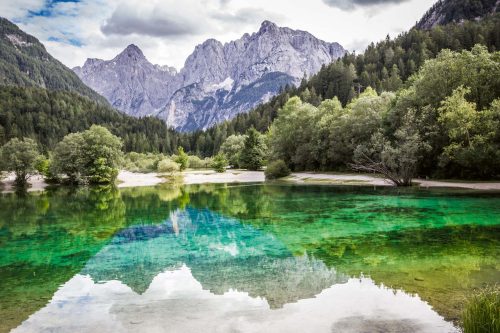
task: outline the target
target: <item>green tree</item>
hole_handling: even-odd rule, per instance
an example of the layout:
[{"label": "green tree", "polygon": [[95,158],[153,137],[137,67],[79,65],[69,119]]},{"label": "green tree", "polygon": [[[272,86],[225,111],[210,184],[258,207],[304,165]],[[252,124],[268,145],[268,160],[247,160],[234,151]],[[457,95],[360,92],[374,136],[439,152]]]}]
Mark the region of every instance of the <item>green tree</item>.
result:
[{"label": "green tree", "polygon": [[417,170],[416,166],[423,150],[427,148],[425,144],[420,137],[414,125],[413,116],[413,112],[409,112],[406,118],[405,125],[395,132],[393,143],[379,131],[373,135],[369,143],[359,145],[356,149],[354,155],[354,163],[351,165],[354,170],[368,172],[375,172],[383,175],[397,186],[411,186],[412,182]]},{"label": "green tree", "polygon": [[241,153],[243,150],[246,138],[246,135],[230,135],[221,146],[221,152],[225,154],[228,158],[228,162],[231,166],[235,168],[239,168],[241,163],[240,161]]},{"label": "green tree", "polygon": [[259,170],[262,168],[266,154],[266,147],[263,136],[256,130],[252,127],[247,131],[246,136],[245,142],[243,150],[241,154],[241,162],[243,167],[250,170]]},{"label": "green tree", "polygon": [[219,173],[224,173],[228,164],[225,154],[221,153],[219,153],[215,156],[214,157],[212,163],[212,165],[211,165],[214,170]]},{"label": "green tree", "polygon": [[495,100],[488,109],[478,111],[475,103],[467,101],[466,97],[470,92],[469,88],[458,87],[452,95],[445,99],[439,109],[439,123],[445,128],[450,143],[445,146],[439,160],[440,167],[462,178],[492,178],[500,176],[500,100]]},{"label": "green tree", "polygon": [[72,182],[84,181],[93,184],[102,184],[111,183],[115,180],[118,173],[117,167],[122,158],[122,143],[120,139],[112,134],[105,128],[101,126],[93,125],[90,129],[80,133],[68,134],[55,148],[53,158],[53,172],[66,174],[69,180]]},{"label": "green tree", "polygon": [[55,147],[50,168],[52,173],[56,175],[60,174],[64,174],[67,176],[69,183],[78,183],[81,179],[83,168],[82,153],[81,151],[85,145],[84,139],[82,133],[71,133],[64,137],[62,141]]},{"label": "green tree", "polygon": [[442,105],[439,109],[440,114],[438,120],[447,129],[449,138],[454,141],[464,142],[467,146],[472,147],[471,132],[477,125],[479,118],[479,114],[476,110],[476,104],[469,102],[465,99],[465,95],[470,93],[470,89],[460,86],[447,98],[442,103]]},{"label": "green tree", "polygon": [[179,147],[178,149],[177,156],[175,159],[175,162],[179,164],[180,168],[180,171],[183,171],[187,169],[188,167],[189,159],[188,155],[184,152],[184,148],[183,147]]},{"label": "green tree", "polygon": [[36,142],[29,138],[17,139],[19,138],[13,138],[0,149],[0,159],[1,163],[0,168],[6,171],[14,172],[16,176],[15,183],[19,186],[24,186],[32,174],[36,172],[36,164],[40,156]]}]

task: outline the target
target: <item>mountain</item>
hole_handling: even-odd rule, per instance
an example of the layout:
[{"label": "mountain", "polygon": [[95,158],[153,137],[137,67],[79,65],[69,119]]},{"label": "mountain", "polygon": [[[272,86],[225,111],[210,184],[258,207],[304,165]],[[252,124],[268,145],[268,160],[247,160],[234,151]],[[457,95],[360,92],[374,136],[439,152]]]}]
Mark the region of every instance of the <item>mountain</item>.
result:
[{"label": "mountain", "polygon": [[194,51],[187,59],[183,68],[177,74],[173,69],[151,64],[134,44],[128,47],[114,59],[107,61],[95,59],[88,59],[83,66],[73,69],[85,83],[106,97],[111,104],[127,114],[138,116],[153,115],[165,120],[167,124],[183,131],[206,128],[221,121],[229,119],[242,112],[246,112],[277,94],[287,85],[298,85],[305,74],[308,77],[319,71],[322,65],[332,62],[345,54],[345,50],[337,43],[328,43],[318,39],[307,32],[278,26],[270,21],[264,21],[258,32],[251,34],[244,34],[240,39],[223,44],[215,39],[210,39],[197,46]]},{"label": "mountain", "polygon": [[54,90],[62,90],[77,93],[104,104],[108,104],[105,99],[83,83],[75,73],[50,55],[42,44],[34,37],[24,32],[14,24],[8,20],[0,17],[0,85],[5,85],[27,87],[39,87]]},{"label": "mountain", "polygon": [[145,57],[140,49],[134,45],[129,45],[126,49],[110,61],[105,61],[97,59],[87,59],[83,67],[77,67],[73,69],[74,71],[83,81],[108,99],[114,107],[130,115],[137,116],[143,116],[151,114],[165,106],[173,92],[172,89],[174,87],[173,80],[177,74],[175,69],[171,67],[164,67],[151,64]]},{"label": "mountain", "polygon": [[417,24],[416,27],[420,29],[430,29],[438,25],[445,25],[451,23],[460,23],[469,20],[479,20],[489,15],[496,13],[500,11],[500,0],[440,0],[428,10]]}]

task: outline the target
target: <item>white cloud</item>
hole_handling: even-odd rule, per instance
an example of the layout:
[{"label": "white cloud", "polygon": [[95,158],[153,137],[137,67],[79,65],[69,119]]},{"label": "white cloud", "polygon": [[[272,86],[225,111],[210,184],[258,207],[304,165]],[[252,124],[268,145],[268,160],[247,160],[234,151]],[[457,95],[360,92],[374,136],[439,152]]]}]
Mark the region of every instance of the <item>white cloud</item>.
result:
[{"label": "white cloud", "polygon": [[172,65],[179,69],[196,45],[209,38],[214,38],[224,42],[240,38],[243,33],[257,31],[262,21],[268,19],[282,26],[308,31],[325,41],[338,42],[350,50],[362,51],[369,42],[381,40],[389,33],[393,36],[411,27],[432,4],[435,0],[389,0],[390,4],[379,4],[385,0],[375,0],[377,7],[358,5],[372,0],[341,0],[357,4],[354,9],[347,11],[331,5],[335,0],[288,1],[284,0],[255,0],[248,2],[237,0],[134,0],[82,0],[78,2],[61,2],[51,5],[51,16],[30,15],[28,11],[37,12],[44,8],[44,0],[18,0],[14,1],[0,1],[1,15],[16,22],[24,30],[40,39],[54,56],[70,67],[82,65],[86,58],[111,59],[129,44],[134,43],[140,47],[148,59],[154,63]]}]

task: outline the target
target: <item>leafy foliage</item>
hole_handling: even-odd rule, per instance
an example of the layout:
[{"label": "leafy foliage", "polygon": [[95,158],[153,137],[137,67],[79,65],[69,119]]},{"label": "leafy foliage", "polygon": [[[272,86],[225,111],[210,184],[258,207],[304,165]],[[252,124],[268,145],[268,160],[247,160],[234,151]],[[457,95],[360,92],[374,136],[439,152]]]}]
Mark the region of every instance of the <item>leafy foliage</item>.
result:
[{"label": "leafy foliage", "polygon": [[180,169],[180,164],[173,161],[169,159],[162,159],[158,164],[157,171],[161,173],[171,173],[178,172]]},{"label": "leafy foliage", "polygon": [[112,134],[105,128],[101,126],[94,125],[88,130],[83,132],[70,134],[63,139],[57,146],[54,152],[52,166],[54,174],[66,174],[71,182],[77,182],[82,181],[94,184],[104,184],[114,182],[118,173],[117,167],[122,156],[121,148],[122,144],[121,140]]},{"label": "leafy foliage", "polygon": [[397,94],[384,92],[379,96],[375,90],[368,88],[344,108],[337,98],[322,101],[317,107],[293,96],[280,110],[268,133],[270,160],[281,159],[293,170],[341,170],[351,167],[362,171],[382,173],[397,185],[410,185],[413,177],[417,175],[488,179],[500,177],[500,98],[500,52],[488,52],[484,46],[476,46],[471,51],[453,52],[445,49],[437,58],[427,61],[419,72],[410,79],[406,88],[399,90]]},{"label": "leafy foliage", "polygon": [[268,164],[268,165],[265,171],[265,175],[266,179],[276,179],[285,177],[289,175],[290,175],[291,171],[283,160],[277,160]]},{"label": "leafy foliage", "polygon": [[183,171],[188,168],[189,164],[189,160],[188,156],[184,151],[183,147],[179,147],[178,150],[177,156],[175,158],[175,162],[179,164],[180,168],[180,171]]},{"label": "leafy foliage", "polygon": [[228,164],[228,162],[225,155],[222,153],[218,153],[213,159],[212,163],[212,167],[216,172],[221,173],[225,172]]},{"label": "leafy foliage", "polygon": [[410,113],[406,119],[404,125],[394,133],[394,143],[387,138],[380,131],[372,135],[370,142],[366,144],[359,144],[354,153],[354,160],[353,169],[366,172],[375,172],[383,175],[397,186],[410,186],[417,170],[417,164],[421,156],[422,151],[428,147],[422,140],[414,124],[414,116]]},{"label": "leafy foliage", "polygon": [[246,138],[246,135],[231,135],[225,140],[220,149],[221,152],[225,154],[228,158],[228,162],[232,167],[236,168],[240,167],[241,161],[240,162],[241,157],[241,153],[243,150]]},{"label": "leafy foliage", "polygon": [[29,138],[21,139],[22,140],[15,138],[11,140],[0,149],[0,169],[7,171],[15,172],[16,177],[15,184],[21,186],[25,185],[30,175],[36,172],[36,168],[35,167],[37,162],[40,157],[37,145],[35,141]]}]

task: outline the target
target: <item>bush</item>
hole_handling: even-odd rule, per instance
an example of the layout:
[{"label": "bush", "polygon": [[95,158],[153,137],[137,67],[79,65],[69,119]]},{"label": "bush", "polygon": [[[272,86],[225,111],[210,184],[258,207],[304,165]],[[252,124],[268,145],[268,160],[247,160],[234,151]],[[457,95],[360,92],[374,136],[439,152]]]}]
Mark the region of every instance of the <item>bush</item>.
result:
[{"label": "bush", "polygon": [[266,180],[267,179],[276,179],[288,176],[291,172],[287,165],[286,164],[283,160],[277,160],[270,163],[265,171]]},{"label": "bush", "polygon": [[158,164],[157,171],[160,173],[172,173],[176,172],[180,170],[180,165],[177,163],[169,159],[162,159]]},{"label": "bush", "polygon": [[464,333],[475,333],[500,332],[500,287],[496,286],[482,290],[470,298],[462,315],[462,324]]},{"label": "bush", "polygon": [[212,167],[216,172],[221,173],[225,172],[228,164],[228,162],[224,154],[220,153],[219,153],[213,158]]},{"label": "bush", "polygon": [[197,169],[201,169],[210,168],[212,161],[212,160],[208,158],[202,159],[204,160],[201,159],[197,156],[188,156],[188,162],[189,168]]},{"label": "bush", "polygon": [[122,167],[124,169],[133,172],[153,172],[157,170],[158,163],[166,157],[162,154],[158,154],[146,153],[148,154],[141,153],[131,152],[125,155]]},{"label": "bush", "polygon": [[180,166],[180,171],[183,171],[189,167],[189,161],[188,156],[184,151],[183,147],[179,147],[177,156],[175,158],[175,162],[179,164]]}]

